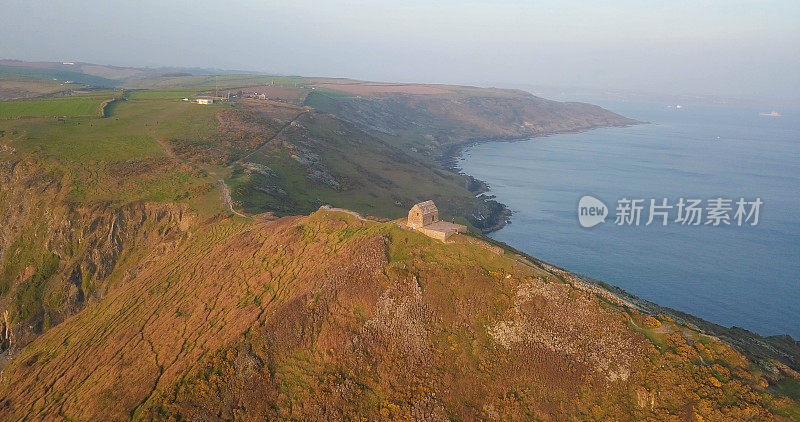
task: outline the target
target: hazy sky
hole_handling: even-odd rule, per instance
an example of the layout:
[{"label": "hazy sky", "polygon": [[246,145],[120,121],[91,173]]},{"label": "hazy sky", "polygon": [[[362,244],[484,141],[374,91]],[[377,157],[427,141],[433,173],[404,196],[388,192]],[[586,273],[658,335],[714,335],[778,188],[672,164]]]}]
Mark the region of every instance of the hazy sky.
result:
[{"label": "hazy sky", "polygon": [[197,66],[305,75],[340,76],[375,80],[491,84],[529,84],[721,95],[800,101],[800,1],[682,1],[468,1],[253,1],[236,0],[132,1],[96,0],[76,1],[0,0],[0,57],[33,60],[68,60],[132,66]]}]

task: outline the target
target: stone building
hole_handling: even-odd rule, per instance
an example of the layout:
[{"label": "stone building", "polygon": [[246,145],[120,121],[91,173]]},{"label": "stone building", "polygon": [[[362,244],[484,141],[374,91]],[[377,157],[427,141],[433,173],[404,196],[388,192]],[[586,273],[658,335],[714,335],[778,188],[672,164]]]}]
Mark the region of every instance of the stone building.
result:
[{"label": "stone building", "polygon": [[419,231],[428,236],[445,242],[451,235],[458,233],[462,233],[466,231],[466,226],[439,220],[438,214],[438,210],[433,202],[429,200],[416,204],[410,209],[406,225],[410,228]]},{"label": "stone building", "polygon": [[438,210],[433,201],[429,200],[414,205],[409,211],[407,225],[412,228],[417,229],[432,223],[438,220]]}]

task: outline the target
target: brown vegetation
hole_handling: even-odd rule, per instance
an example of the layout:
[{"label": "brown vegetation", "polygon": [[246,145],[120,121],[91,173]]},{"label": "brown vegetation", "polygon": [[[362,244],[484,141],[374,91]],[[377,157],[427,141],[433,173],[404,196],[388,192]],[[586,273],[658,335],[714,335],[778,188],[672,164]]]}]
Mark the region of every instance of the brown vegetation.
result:
[{"label": "brown vegetation", "polygon": [[769,410],[781,404],[763,393],[763,377],[749,370],[748,360],[719,341],[667,322],[655,333],[643,334],[646,316],[598,296],[514,255],[500,255],[464,237],[447,246],[391,224],[366,221],[341,212],[321,211],[310,216],[251,223],[224,220],[192,228],[114,270],[103,298],[49,331],[21,351],[4,371],[0,411],[5,419],[49,417],[123,419],[131,416],[148,419],[346,419],[356,415],[372,419],[561,419],[569,415],[583,419],[680,418],[695,414],[715,419],[776,417]]}]

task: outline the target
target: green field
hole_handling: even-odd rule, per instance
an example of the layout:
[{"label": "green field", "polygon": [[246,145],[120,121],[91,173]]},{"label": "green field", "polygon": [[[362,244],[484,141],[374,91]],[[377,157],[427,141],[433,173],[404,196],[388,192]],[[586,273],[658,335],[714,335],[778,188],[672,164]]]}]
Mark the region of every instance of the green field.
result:
[{"label": "green field", "polygon": [[26,117],[61,117],[98,116],[102,115],[102,108],[103,102],[118,95],[115,93],[109,93],[105,95],[97,95],[41,99],[0,102],[0,119],[4,119]]},{"label": "green field", "polygon": [[[444,216],[459,217],[461,223],[477,201],[458,175],[433,168],[429,162],[407,155],[397,145],[366,133],[357,127],[327,114],[308,113],[304,107],[254,102],[228,102],[206,106],[179,100],[193,95],[215,81],[212,76],[171,77],[191,82],[197,88],[138,89],[90,93],[71,97],[0,103],[0,136],[20,153],[29,154],[47,170],[70,180],[70,202],[87,204],[100,201],[120,204],[140,200],[184,202],[199,210],[218,210],[224,207],[218,180],[224,180],[229,187],[237,209],[253,215],[269,211],[279,215],[308,214],[324,204],[356,210],[366,215],[394,218],[404,215],[412,203],[434,198]],[[248,75],[229,75],[218,79],[220,86],[244,85],[273,78]],[[338,91],[318,90],[308,104],[327,112],[324,100],[344,96]],[[266,143],[270,144],[247,157],[247,162],[271,169],[269,175],[249,172],[237,159]],[[296,126],[289,127],[271,143],[273,134],[301,114]],[[276,78],[276,84],[293,84],[298,78]],[[101,105],[110,98],[118,99],[107,106],[101,118]]]},{"label": "green field", "polygon": [[[168,139],[179,143],[183,139],[198,140],[215,138],[216,134],[214,117],[218,109],[179,101],[161,99],[116,101],[109,117],[101,118],[98,111],[104,96],[92,96],[87,98],[74,97],[49,101],[20,101],[0,103],[0,110],[24,111],[29,118],[21,119],[0,119],[0,140],[9,143],[20,153],[31,156],[46,170],[59,177],[64,176],[71,185],[69,199],[76,203],[91,203],[99,201],[108,201],[121,204],[136,200],[179,201],[191,198],[191,189],[217,181],[201,174],[199,168],[182,163],[169,155],[159,140]],[[46,116],[56,109],[56,114],[69,116],[62,119],[31,116],[36,112]]]},{"label": "green field", "polygon": [[169,99],[178,100],[184,98],[190,98],[196,95],[196,91],[192,90],[140,90],[135,90],[127,91],[126,97],[129,99]]},{"label": "green field", "polygon": [[133,89],[168,90],[193,89],[199,90],[220,89],[228,89],[268,84],[272,83],[282,86],[292,86],[306,83],[310,80],[308,78],[289,76],[270,76],[247,74],[229,74],[227,75],[203,75],[181,76],[170,77],[166,76],[156,77],[133,81],[126,84],[125,87]]}]

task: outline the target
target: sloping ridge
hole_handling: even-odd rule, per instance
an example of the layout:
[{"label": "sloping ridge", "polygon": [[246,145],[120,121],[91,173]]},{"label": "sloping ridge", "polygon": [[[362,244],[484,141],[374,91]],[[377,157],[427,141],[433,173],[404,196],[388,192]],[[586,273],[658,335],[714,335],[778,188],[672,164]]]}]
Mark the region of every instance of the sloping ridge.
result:
[{"label": "sloping ridge", "polygon": [[221,219],[194,226],[167,251],[154,249],[124,271],[102,299],[48,331],[20,352],[3,371],[0,387],[0,420],[69,418],[82,420],[165,419],[344,419],[357,415],[371,419],[565,418],[636,419],[700,414],[714,418],[774,417],[764,403],[763,377],[747,372],[749,361],[721,342],[636,312],[615,298],[574,284],[536,264],[467,236],[457,236],[455,243],[443,244],[390,223],[362,220],[343,212],[321,210],[307,217],[288,217],[270,222]]}]

